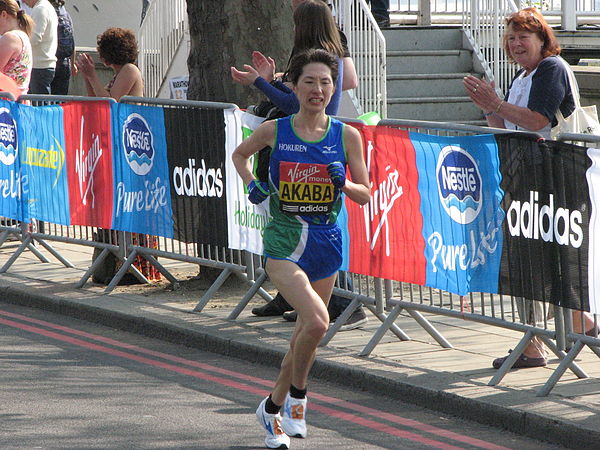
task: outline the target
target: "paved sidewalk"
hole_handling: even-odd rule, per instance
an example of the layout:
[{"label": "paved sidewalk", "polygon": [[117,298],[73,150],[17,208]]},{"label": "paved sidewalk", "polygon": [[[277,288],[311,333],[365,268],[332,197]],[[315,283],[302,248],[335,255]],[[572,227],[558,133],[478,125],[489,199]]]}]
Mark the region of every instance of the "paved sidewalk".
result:
[{"label": "paved sidewalk", "polygon": [[[358,357],[380,322],[368,312],[370,322],[360,329],[338,333],[328,346],[320,349],[311,375],[393,396],[427,407],[494,425],[508,427],[511,431],[574,448],[600,448],[600,359],[586,347],[575,360],[591,378],[578,379],[568,370],[548,397],[536,397],[536,392],[546,381],[559,362],[552,358],[547,368],[512,370],[497,387],[486,386],[495,372],[491,367],[492,358],[503,355],[519,341],[520,333],[453,318],[426,315],[454,348],[442,349],[410,316],[400,316],[395,323],[413,339],[402,343],[389,332],[369,357]],[[121,288],[109,295],[102,294],[104,287],[89,283],[82,289],[73,288],[91,261],[91,250],[53,242],[54,246],[78,268],[65,268],[57,262],[42,263],[29,252],[24,253],[5,274],[0,274],[0,293],[2,301],[38,307],[123,329],[194,346],[206,350],[277,366],[284,353],[293,326],[279,318],[259,318],[252,315],[249,306],[236,321],[227,320],[227,316],[245,290],[231,282],[226,295],[219,293],[201,313],[193,313],[193,307],[204,291],[187,292],[188,296],[142,286]],[[177,272],[192,274],[196,267],[189,264],[160,260],[165,266]],[[15,242],[7,242],[0,249],[0,263],[4,263],[17,247]],[[263,304],[257,296],[252,304]],[[196,296],[190,302],[189,293]]]}]

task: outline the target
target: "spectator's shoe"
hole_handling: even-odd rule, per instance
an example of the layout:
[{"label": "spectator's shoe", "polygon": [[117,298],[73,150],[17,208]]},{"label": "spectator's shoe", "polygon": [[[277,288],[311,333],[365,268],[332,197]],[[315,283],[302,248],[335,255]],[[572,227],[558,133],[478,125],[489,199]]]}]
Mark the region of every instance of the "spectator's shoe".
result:
[{"label": "spectator's shoe", "polygon": [[296,322],[297,318],[297,312],[294,310],[286,312],[284,312],[283,315],[284,320],[288,321],[289,322]]},{"label": "spectator's shoe", "polygon": [[[544,357],[535,358],[531,358],[521,354],[515,362],[511,368],[526,368],[543,367],[547,365],[547,359]],[[509,357],[507,356],[499,358],[494,359],[492,364],[494,369],[499,369],[503,365],[505,360]],[[509,349],[509,353],[513,352]]]},{"label": "spectator's shoe", "polygon": [[307,402],[307,398],[301,399],[293,398],[288,393],[283,407],[282,426],[283,431],[290,437],[305,438],[307,434],[306,422],[305,418]]},{"label": "spectator's shoe", "polygon": [[352,314],[347,320],[340,328],[340,331],[346,331],[355,329],[360,327],[369,321],[362,306],[359,306]]},{"label": "spectator's shoe", "polygon": [[265,441],[266,448],[281,449],[289,449],[290,443],[290,438],[284,432],[281,427],[281,416],[279,413],[275,414],[268,414],[265,410],[265,405],[267,398],[264,398],[256,410],[256,415],[259,422],[265,431],[266,432]]},{"label": "spectator's shoe", "polygon": [[272,316],[279,316],[283,315],[287,311],[294,310],[287,302],[279,292],[271,301],[261,307],[256,307],[252,309],[252,314],[263,317]]}]

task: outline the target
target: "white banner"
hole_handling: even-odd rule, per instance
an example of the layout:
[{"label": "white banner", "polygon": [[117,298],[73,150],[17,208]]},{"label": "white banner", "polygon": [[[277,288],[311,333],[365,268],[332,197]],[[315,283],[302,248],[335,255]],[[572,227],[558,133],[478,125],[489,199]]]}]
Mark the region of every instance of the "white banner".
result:
[{"label": "white banner", "polygon": [[229,248],[240,250],[246,250],[259,255],[263,253],[262,235],[265,227],[269,220],[268,200],[259,205],[255,205],[249,202],[246,189],[233,164],[231,157],[235,148],[259,126],[265,119],[249,114],[238,109],[225,110],[226,132],[226,179],[227,211],[229,227],[228,232]]},{"label": "white banner", "polygon": [[596,314],[600,314],[600,279],[598,275],[600,272],[600,216],[599,212],[600,208],[600,149],[592,148],[588,148],[587,155],[593,161],[591,166],[586,173],[591,204],[591,211],[589,225],[588,269],[588,285],[590,312]]}]

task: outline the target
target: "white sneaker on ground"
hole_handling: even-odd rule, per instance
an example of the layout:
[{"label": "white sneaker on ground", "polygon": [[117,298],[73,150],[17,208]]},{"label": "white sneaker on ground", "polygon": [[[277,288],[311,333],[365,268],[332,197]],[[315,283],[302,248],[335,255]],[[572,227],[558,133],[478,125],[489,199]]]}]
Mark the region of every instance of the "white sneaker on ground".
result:
[{"label": "white sneaker on ground", "polygon": [[290,443],[290,437],[283,432],[281,425],[282,419],[280,414],[268,414],[265,410],[265,405],[267,398],[265,398],[260,403],[256,411],[256,415],[259,422],[265,431],[266,431],[265,442],[266,447],[277,449],[289,449]]},{"label": "white sneaker on ground", "polygon": [[292,398],[288,392],[283,408],[282,425],[283,430],[288,436],[300,438],[305,438],[307,434],[306,422],[305,418],[307,402],[307,398],[302,399]]}]

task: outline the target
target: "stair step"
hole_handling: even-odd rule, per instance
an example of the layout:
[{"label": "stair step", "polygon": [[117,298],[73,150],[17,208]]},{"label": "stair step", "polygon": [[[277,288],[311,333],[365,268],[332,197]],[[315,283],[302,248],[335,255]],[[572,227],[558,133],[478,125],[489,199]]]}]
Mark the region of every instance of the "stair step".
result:
[{"label": "stair step", "polygon": [[468,75],[472,75],[481,77],[481,74],[479,74],[468,72],[461,72],[457,73],[436,73],[414,74],[388,74],[386,77],[388,81],[399,80],[430,80],[453,79],[462,79]]},{"label": "stair step", "polygon": [[404,27],[394,27],[383,31],[386,41],[386,46],[388,50],[400,50],[437,49],[454,49],[461,48],[463,44],[463,30],[459,27],[446,27],[422,28],[410,26]]},{"label": "stair step", "polygon": [[447,51],[431,51],[387,52],[387,72],[395,74],[416,74],[431,73],[432,68],[437,69],[442,73],[451,73],[468,72],[472,71],[473,65],[471,52],[467,50],[453,50]]},{"label": "stair step", "polygon": [[458,101],[449,101],[449,99],[443,99],[443,101],[430,101],[434,98],[426,99],[394,99],[393,103],[388,101],[387,112],[388,118],[398,118],[420,120],[455,122],[473,121],[482,119],[482,111],[470,101],[464,101],[459,96]]},{"label": "stair step", "polygon": [[466,95],[465,89],[463,83],[463,78],[469,73],[461,73],[457,74],[431,74],[414,76],[408,74],[387,76],[387,87],[388,95],[392,95],[397,98],[431,97],[461,97]]},{"label": "stair step", "polygon": [[470,97],[466,96],[439,96],[437,97],[415,97],[409,98],[405,97],[401,98],[388,98],[387,101],[388,104],[405,103],[417,104],[424,103],[464,103],[471,102]]},{"label": "stair step", "polygon": [[386,53],[387,57],[412,56],[421,56],[425,57],[438,56],[457,56],[464,52],[468,52],[467,50],[455,49],[450,50],[413,50],[407,51],[403,50],[399,51],[391,51],[389,49]]}]

